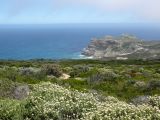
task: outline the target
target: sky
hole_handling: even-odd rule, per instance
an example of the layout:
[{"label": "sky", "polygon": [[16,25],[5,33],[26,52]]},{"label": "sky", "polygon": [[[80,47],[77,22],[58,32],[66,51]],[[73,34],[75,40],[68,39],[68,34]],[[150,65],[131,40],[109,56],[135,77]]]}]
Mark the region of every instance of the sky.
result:
[{"label": "sky", "polygon": [[160,0],[0,0],[0,24],[44,24],[65,23],[160,23]]}]

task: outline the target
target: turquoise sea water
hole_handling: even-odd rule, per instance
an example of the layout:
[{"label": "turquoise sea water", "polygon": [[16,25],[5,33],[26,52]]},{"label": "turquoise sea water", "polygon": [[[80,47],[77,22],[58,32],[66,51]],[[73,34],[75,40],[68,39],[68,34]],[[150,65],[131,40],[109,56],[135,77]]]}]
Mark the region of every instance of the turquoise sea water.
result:
[{"label": "turquoise sea water", "polygon": [[38,58],[57,59],[80,58],[80,53],[83,48],[90,42],[91,38],[95,37],[99,37],[107,35],[119,35],[123,33],[126,33],[138,36],[139,38],[147,40],[160,40],[160,27],[159,27],[155,25],[154,26],[150,25],[145,25],[133,24],[129,25],[109,24],[64,24],[62,25],[59,24],[55,25],[0,25],[0,59],[33,59]]}]

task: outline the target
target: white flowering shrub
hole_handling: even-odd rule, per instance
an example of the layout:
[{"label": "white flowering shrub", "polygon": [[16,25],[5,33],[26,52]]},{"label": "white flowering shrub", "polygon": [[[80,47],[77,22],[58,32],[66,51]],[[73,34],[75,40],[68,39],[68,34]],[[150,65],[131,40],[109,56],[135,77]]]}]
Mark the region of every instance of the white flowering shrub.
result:
[{"label": "white flowering shrub", "polygon": [[148,103],[154,107],[158,107],[160,110],[160,96],[155,96],[153,97],[149,97],[150,101],[150,102]]},{"label": "white flowering shrub", "polygon": [[30,96],[27,100],[25,107],[27,110],[26,116],[29,118],[36,119],[57,119],[61,120],[72,119],[78,119],[83,118],[84,115],[89,111],[94,111],[96,108],[96,99],[93,95],[85,93],[81,93],[77,91],[71,91],[60,86],[53,84],[47,83],[43,83],[40,85],[35,85],[33,86],[33,90]]},{"label": "white flowering shrub", "polygon": [[85,119],[88,120],[159,120],[160,118],[160,110],[156,107],[154,108],[150,106],[146,105],[141,105],[137,106],[133,105],[130,105],[124,102],[119,102],[115,103],[106,104],[108,103],[102,103],[98,106],[96,111],[93,111],[89,113],[88,112]]},{"label": "white flowering shrub", "polygon": [[23,120],[23,115],[22,117],[23,113],[22,113],[23,111],[24,110],[22,104],[21,106],[21,102],[14,100],[0,100],[0,120]]},{"label": "white flowering shrub", "polygon": [[135,105],[120,101],[117,99],[113,97],[106,97],[102,99],[104,100],[100,100],[100,96],[95,93],[82,93],[77,91],[73,91],[60,86],[55,84],[47,83],[40,83],[42,84],[38,84],[34,85],[29,97],[25,100],[21,101],[3,100],[0,101],[0,120],[56,120],[160,120],[160,97],[156,96],[152,97],[150,97],[150,101],[149,104],[145,104],[136,106]]}]

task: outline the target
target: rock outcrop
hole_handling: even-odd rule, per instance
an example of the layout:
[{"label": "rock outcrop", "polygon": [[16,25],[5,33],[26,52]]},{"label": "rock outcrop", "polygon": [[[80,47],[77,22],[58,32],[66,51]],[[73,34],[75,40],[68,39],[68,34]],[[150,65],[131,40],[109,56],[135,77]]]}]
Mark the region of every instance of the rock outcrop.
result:
[{"label": "rock outcrop", "polygon": [[160,58],[160,41],[144,41],[139,39],[134,36],[129,35],[125,34],[120,35],[122,36],[115,37],[111,36],[107,36],[102,38],[96,38],[92,39],[90,43],[87,47],[83,49],[82,54],[88,57],[92,57],[96,59],[106,58],[111,59],[117,59],[121,60],[132,59],[141,59]]}]

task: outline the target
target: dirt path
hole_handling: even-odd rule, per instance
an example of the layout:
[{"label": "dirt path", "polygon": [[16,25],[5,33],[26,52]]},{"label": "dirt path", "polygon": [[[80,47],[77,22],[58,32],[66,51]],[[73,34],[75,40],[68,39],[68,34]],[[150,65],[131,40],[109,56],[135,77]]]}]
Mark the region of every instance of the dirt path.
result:
[{"label": "dirt path", "polygon": [[63,73],[63,74],[60,78],[60,79],[64,79],[65,80],[70,78],[70,75]]}]

